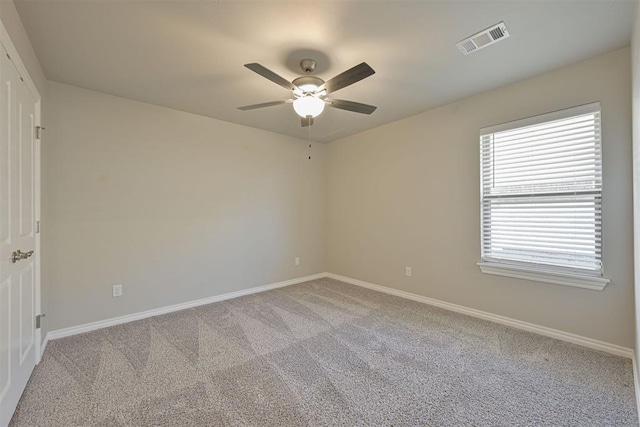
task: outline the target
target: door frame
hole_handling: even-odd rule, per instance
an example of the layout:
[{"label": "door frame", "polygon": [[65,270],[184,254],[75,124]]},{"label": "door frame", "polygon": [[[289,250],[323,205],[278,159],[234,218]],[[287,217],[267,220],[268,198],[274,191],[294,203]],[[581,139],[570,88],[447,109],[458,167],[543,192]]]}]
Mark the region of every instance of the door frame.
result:
[{"label": "door frame", "polygon": [[[28,90],[35,101],[35,126],[41,126],[41,108],[42,98],[37,88],[20,57],[18,51],[12,41],[2,21],[0,19],[0,42],[10,57],[23,80]],[[34,156],[35,204],[35,219],[36,223],[41,221],[41,149],[42,133],[39,139],[35,139]],[[40,232],[36,228],[35,243],[35,313],[38,315],[42,314],[41,295],[41,251]],[[42,339],[41,328],[37,328],[35,332],[35,363],[39,364],[46,342],[46,336],[43,344]]]}]

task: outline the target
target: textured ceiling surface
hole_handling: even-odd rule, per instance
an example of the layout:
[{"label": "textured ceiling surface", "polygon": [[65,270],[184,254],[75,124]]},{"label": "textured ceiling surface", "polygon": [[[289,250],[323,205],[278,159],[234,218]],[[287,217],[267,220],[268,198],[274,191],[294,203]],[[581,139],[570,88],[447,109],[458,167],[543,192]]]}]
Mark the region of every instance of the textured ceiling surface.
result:
[{"label": "textured ceiling surface", "polygon": [[[307,133],[290,104],[243,112],[237,106],[289,98],[291,93],[243,67],[244,63],[257,62],[290,80],[302,74],[297,63],[307,56],[319,62],[315,74],[326,80],[364,60],[376,70],[376,74],[336,93],[335,97],[379,106],[371,116],[327,108],[312,127],[312,140],[330,141],[412,115],[478,93],[628,45],[630,39],[635,1],[614,0],[598,1],[450,1],[268,1],[248,0],[220,1],[16,0],[17,8],[48,79],[115,95],[306,139]],[[503,20],[512,37],[465,57],[456,49],[455,42]]]}]

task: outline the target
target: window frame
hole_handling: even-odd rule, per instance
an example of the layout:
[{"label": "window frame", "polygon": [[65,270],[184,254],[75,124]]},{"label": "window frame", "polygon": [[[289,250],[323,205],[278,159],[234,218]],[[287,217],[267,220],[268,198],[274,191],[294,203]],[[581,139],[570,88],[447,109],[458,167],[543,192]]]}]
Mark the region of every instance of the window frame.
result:
[{"label": "window frame", "polygon": [[[482,128],[480,132],[480,224],[481,250],[481,262],[477,263],[482,273],[577,287],[595,290],[602,290],[611,280],[604,278],[604,248],[601,249],[600,261],[602,262],[602,269],[594,275],[587,272],[574,271],[569,268],[558,268],[552,265],[528,263],[526,261],[502,262],[491,260],[485,260],[485,231],[483,219],[484,191],[482,156],[483,156],[482,139],[484,135],[522,128],[596,112],[600,114],[601,125],[600,130],[600,142],[601,168],[602,166],[602,114],[600,102],[596,102],[547,113],[488,127]],[[604,186],[600,191],[601,202],[600,209],[600,215],[602,215],[602,199],[604,191]],[[603,233],[603,222],[601,218],[600,229],[601,242]]]}]

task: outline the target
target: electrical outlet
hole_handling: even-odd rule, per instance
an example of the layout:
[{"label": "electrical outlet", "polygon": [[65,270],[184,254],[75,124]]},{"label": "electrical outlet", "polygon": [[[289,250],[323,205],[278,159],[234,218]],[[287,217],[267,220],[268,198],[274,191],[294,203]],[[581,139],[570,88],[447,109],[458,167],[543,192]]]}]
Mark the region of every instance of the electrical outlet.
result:
[{"label": "electrical outlet", "polygon": [[410,277],[412,276],[412,268],[410,267],[405,267],[405,276]]},{"label": "electrical outlet", "polygon": [[297,266],[300,265],[300,258],[298,257],[296,257],[294,263],[295,261],[295,265]]},{"label": "electrical outlet", "polygon": [[112,297],[121,297],[123,293],[122,286],[121,284],[116,284],[118,285],[113,285],[112,292]]}]

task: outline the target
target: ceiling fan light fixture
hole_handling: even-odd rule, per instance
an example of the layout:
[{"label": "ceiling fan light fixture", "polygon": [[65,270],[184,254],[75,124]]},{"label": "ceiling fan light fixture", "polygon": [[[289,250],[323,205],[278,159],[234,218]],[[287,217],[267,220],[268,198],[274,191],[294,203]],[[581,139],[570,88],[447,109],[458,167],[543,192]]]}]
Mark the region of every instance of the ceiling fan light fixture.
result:
[{"label": "ceiling fan light fixture", "polygon": [[319,98],[312,95],[307,95],[297,99],[293,102],[293,106],[296,113],[300,116],[304,118],[311,117],[315,118],[323,112],[325,106],[325,102]]}]

